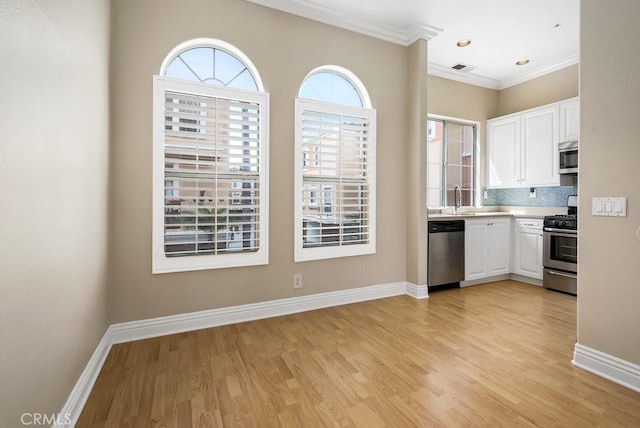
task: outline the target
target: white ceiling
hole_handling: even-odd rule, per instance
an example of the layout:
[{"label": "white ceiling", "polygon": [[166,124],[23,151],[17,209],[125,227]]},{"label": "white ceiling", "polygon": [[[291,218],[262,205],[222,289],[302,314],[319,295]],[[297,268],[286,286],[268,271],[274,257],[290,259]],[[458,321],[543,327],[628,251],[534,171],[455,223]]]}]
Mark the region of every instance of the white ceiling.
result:
[{"label": "white ceiling", "polygon": [[[408,45],[420,38],[429,40],[429,73],[439,76],[494,89],[502,89],[579,62],[579,0],[247,0],[252,2],[403,45]],[[457,71],[450,68],[459,63],[474,67],[467,71]],[[456,43],[463,39],[469,39],[473,42],[466,48],[457,48]],[[516,67],[515,62],[522,59],[530,59],[530,64]]]}]

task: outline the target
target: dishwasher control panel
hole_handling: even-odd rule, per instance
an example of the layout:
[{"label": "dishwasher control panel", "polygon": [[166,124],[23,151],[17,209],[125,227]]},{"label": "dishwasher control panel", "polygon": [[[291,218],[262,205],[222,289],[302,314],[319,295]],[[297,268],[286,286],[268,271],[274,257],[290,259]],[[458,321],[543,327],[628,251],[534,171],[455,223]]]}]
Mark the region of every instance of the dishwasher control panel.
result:
[{"label": "dishwasher control panel", "polygon": [[429,233],[450,232],[464,231],[465,224],[464,220],[456,220],[452,221],[429,221],[428,224]]}]

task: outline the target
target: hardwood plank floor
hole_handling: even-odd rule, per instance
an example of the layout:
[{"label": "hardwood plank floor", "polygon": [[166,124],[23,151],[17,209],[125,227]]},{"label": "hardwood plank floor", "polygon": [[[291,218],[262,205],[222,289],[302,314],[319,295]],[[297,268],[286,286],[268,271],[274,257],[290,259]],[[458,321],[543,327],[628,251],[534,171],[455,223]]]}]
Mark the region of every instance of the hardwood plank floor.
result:
[{"label": "hardwood plank floor", "polygon": [[427,301],[401,296],[116,345],[111,350],[79,420],[78,427],[395,427],[431,426],[436,427],[485,426],[640,427],[640,394],[570,365],[576,337],[576,298],[514,281],[501,282],[433,293]]}]

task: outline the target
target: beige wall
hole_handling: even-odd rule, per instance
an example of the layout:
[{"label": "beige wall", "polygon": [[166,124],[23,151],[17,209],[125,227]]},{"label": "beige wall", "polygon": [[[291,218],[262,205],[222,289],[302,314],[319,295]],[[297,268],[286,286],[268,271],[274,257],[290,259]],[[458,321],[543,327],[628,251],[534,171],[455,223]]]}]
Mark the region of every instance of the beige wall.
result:
[{"label": "beige wall", "polygon": [[[405,281],[406,195],[401,190],[405,185],[406,98],[407,54],[406,48],[238,0],[193,0],[187,3],[165,0],[115,0],[113,4],[112,131],[113,162],[111,183],[113,188],[111,262],[112,322],[121,322],[357,287]],[[265,266],[157,275],[151,275],[151,233],[152,75],[157,74],[165,55],[178,44],[196,37],[218,38],[233,44],[245,53],[257,67],[271,96],[270,121],[270,262]],[[293,216],[294,100],[303,78],[314,68],[326,64],[340,65],[354,72],[367,87],[377,114],[378,138],[377,253],[373,255],[293,264]],[[293,273],[303,274],[303,289],[292,289]]]},{"label": "beige wall", "polygon": [[406,263],[406,280],[410,283],[416,285],[427,285],[427,256],[428,242],[427,238],[426,181],[426,164],[427,116],[428,112],[427,105],[427,65],[428,43],[423,40],[418,40],[409,47],[409,66],[406,78],[408,82],[408,91],[406,95],[410,113],[405,122],[409,132],[407,140],[406,174],[407,186],[406,194],[409,196],[407,200]]},{"label": "beige wall", "polygon": [[[55,413],[59,411],[109,323],[119,322],[405,280],[418,284],[426,283],[426,223],[424,219],[424,113],[481,121],[481,152],[484,148],[484,126],[487,119],[578,95],[578,65],[498,92],[431,76],[424,80],[427,44],[419,41],[408,49],[237,0],[192,0],[188,4],[167,0],[113,0],[112,33],[108,0],[62,2],[9,0],[0,3],[0,77],[0,180],[11,199],[0,211],[0,365],[0,426],[16,426],[23,412]],[[236,45],[255,62],[271,95],[271,256],[269,266],[158,275],[151,275],[151,82],[166,54],[179,43],[195,37],[215,37]],[[635,38],[640,31],[631,18],[640,14],[640,5],[634,0],[621,0],[616,10],[597,0],[582,0],[581,104],[582,118],[580,209],[586,213],[593,196],[627,196],[629,216],[617,219],[581,215],[578,341],[583,344],[640,365],[640,344],[637,339],[640,266],[640,244],[633,233],[640,224],[633,208],[640,196],[635,177],[640,169],[640,151],[637,144],[640,86],[635,75],[640,57],[617,50],[618,40]],[[353,71],[366,85],[378,114],[378,250],[376,255],[293,264],[293,103],[300,81],[311,69],[324,64],[337,64]],[[111,143],[109,147],[109,33],[112,45],[111,86]],[[303,289],[292,290],[292,274],[303,273]],[[110,234],[109,291],[107,287],[107,230]],[[112,196],[107,217],[108,185]]]},{"label": "beige wall", "polygon": [[428,80],[428,111],[430,115],[436,115],[473,121],[480,123],[478,130],[479,144],[477,155],[479,170],[477,175],[481,186],[485,186],[485,171],[486,119],[498,116],[499,104],[499,91],[463,83],[435,76],[429,75]]},{"label": "beige wall", "polygon": [[487,119],[498,115],[498,111],[499,91],[463,83],[431,75],[428,75],[428,106],[429,114],[439,115],[481,122]]},{"label": "beige wall", "polygon": [[[640,324],[640,241],[635,234],[640,224],[640,128],[640,82],[637,71],[640,67],[640,53],[621,44],[620,40],[634,40],[640,37],[640,28],[636,20],[640,14],[640,3],[636,0],[617,0],[614,8],[607,2],[600,0],[582,0],[581,5],[581,133],[579,186],[580,190],[579,210],[583,213],[580,217],[578,304],[578,343],[640,365],[640,337],[638,331]],[[627,197],[627,218],[595,217],[590,215],[592,198],[604,196]]]},{"label": "beige wall", "polygon": [[0,427],[22,427],[20,419],[24,412],[55,414],[60,411],[108,326],[106,286],[108,159],[108,66],[109,2],[105,0],[84,1],[4,0],[0,3],[0,180],[3,189],[0,207]]},{"label": "beige wall", "polygon": [[536,107],[547,104],[578,96],[579,78],[578,80],[579,66],[576,64],[511,87],[499,91],[498,100],[498,110],[496,116],[500,116]]}]

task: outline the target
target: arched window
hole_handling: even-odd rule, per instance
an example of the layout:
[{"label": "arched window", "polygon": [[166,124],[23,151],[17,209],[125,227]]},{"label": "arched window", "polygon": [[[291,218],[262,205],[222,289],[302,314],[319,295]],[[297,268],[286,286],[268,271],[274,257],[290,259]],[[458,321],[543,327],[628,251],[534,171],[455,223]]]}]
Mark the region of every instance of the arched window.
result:
[{"label": "arched window", "polygon": [[251,61],[239,50],[226,42],[210,39],[197,39],[182,44],[173,49],[166,58],[161,67],[161,74],[167,77],[232,88],[264,92],[264,89],[258,71]]},{"label": "arched window", "polygon": [[311,100],[321,101],[340,105],[371,108],[371,103],[364,87],[357,77],[345,69],[334,66],[326,66],[317,69],[308,74],[301,86],[298,96],[300,98]]},{"label": "arched window", "polygon": [[211,39],[197,39],[179,45],[169,53],[162,64],[160,76],[154,76],[154,94],[153,273],[158,273],[266,264],[268,260],[267,194],[268,124],[267,117],[268,99],[256,68],[242,52],[228,43]]},{"label": "arched window", "polygon": [[375,253],[375,184],[376,115],[365,87],[355,75],[346,69],[335,66],[324,66],[310,72],[301,85],[296,103],[296,172],[295,210],[296,214],[295,243],[295,262]]}]

